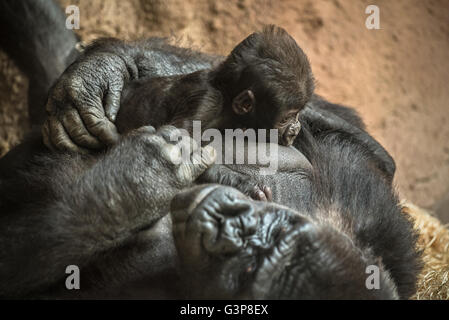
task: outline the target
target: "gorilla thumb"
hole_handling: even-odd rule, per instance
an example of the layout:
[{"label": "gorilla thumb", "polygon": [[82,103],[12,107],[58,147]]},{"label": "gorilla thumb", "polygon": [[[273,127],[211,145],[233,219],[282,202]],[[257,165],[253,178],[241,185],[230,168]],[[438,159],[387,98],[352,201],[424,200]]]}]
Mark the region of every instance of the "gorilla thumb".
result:
[{"label": "gorilla thumb", "polygon": [[183,163],[179,168],[179,174],[182,181],[187,181],[185,180],[193,181],[197,179],[203,172],[215,163],[217,156],[216,150],[212,146],[208,145],[208,146],[203,147],[196,151],[192,153],[191,158],[189,163]]}]

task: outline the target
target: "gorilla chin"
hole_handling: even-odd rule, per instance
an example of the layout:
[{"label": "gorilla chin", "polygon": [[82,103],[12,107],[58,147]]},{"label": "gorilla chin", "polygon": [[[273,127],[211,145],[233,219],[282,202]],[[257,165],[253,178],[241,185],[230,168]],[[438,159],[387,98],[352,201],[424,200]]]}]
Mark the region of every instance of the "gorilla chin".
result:
[{"label": "gorilla chin", "polygon": [[[191,298],[230,299],[398,299],[397,290],[387,271],[383,270],[381,262],[368,252],[361,251],[347,235],[326,224],[314,220],[310,217],[274,203],[255,201],[233,188],[216,185],[202,185],[178,194],[172,201],[171,210],[175,243],[186,288],[190,288],[188,294]],[[365,271],[368,265],[375,264],[380,267],[380,289],[367,289],[366,282],[368,275]]]}]

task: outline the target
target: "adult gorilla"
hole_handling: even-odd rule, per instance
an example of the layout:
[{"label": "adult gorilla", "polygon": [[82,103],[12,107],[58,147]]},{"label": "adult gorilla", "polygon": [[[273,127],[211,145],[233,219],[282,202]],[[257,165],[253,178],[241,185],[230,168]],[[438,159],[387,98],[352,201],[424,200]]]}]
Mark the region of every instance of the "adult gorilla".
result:
[{"label": "adult gorilla", "polygon": [[[230,167],[270,185],[273,190],[273,203],[253,201],[234,188],[216,185],[191,186],[196,177],[213,163],[214,154],[209,148],[194,148],[191,156],[202,159],[198,165],[173,164],[180,144],[167,141],[176,128],[164,127],[157,131],[150,127],[142,127],[120,137],[114,131],[117,96],[133,69],[139,75],[156,76],[193,71],[210,66],[215,58],[167,45],[161,39],[151,39],[142,44],[128,45],[115,41],[91,48],[66,71],[51,92],[49,102],[51,117],[67,117],[87,142],[93,139],[85,135],[84,122],[112,147],[103,152],[83,155],[66,152],[51,152],[43,145],[41,134],[28,139],[0,160],[0,297],[86,297],[295,298],[407,298],[413,293],[419,264],[412,224],[402,215],[391,182],[395,167],[390,157],[362,128],[360,119],[351,111],[315,97],[301,114],[303,128],[293,146],[301,152],[292,157],[289,149],[280,149],[281,163],[277,174],[261,177],[253,167],[242,165]],[[66,51],[66,55],[49,50],[48,43],[61,47],[76,38],[62,25],[63,17],[49,1],[4,2],[1,6],[16,6],[14,17],[27,17],[25,25],[7,24],[9,33],[22,41],[5,41],[7,48],[29,75],[35,66],[43,66],[47,80],[58,76],[47,67],[54,60],[71,62],[74,52]],[[67,265],[77,265],[81,268],[82,289],[69,291],[64,286]],[[379,267],[379,288],[366,287],[367,269],[370,264]],[[38,36],[27,33],[31,25]],[[30,48],[43,50],[35,53]]]}]

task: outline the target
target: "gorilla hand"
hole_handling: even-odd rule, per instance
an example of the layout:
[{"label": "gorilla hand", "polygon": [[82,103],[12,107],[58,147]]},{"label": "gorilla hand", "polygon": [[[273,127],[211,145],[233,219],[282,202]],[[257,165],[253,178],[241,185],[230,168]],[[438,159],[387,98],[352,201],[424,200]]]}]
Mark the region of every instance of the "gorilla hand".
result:
[{"label": "gorilla hand", "polygon": [[126,82],[137,77],[137,69],[132,58],[114,53],[91,50],[86,52],[83,56],[66,70],[50,91],[46,109],[49,116],[43,127],[44,143],[51,149],[87,153],[89,149],[98,149],[116,143],[119,135],[114,123],[116,115],[120,106],[120,99],[122,90]]},{"label": "gorilla hand", "polygon": [[[134,157],[141,158],[133,160],[141,163],[137,166],[143,167],[145,171],[151,171],[151,176],[162,178],[157,184],[151,181],[155,188],[162,189],[173,187],[180,189],[189,185],[208,168],[213,164],[216,158],[216,153],[214,148],[210,146],[199,148],[196,142],[190,137],[182,134],[182,132],[173,126],[163,126],[157,131],[151,126],[145,126],[131,132],[124,139],[125,144],[134,146],[136,152],[132,152]],[[131,176],[135,175],[135,172],[130,172]]]},{"label": "gorilla hand", "polygon": [[[153,221],[158,219],[167,213],[172,197],[185,187],[190,186],[199,175],[214,163],[216,156],[215,149],[209,146],[200,149],[193,139],[187,136],[181,136],[181,131],[172,126],[163,126],[156,132],[153,127],[148,126],[132,131],[121,139],[117,146],[111,149],[107,154],[110,161],[120,162],[119,166],[115,165],[106,167],[113,167],[115,171],[108,172],[107,176],[115,176],[119,182],[121,194],[127,194],[126,201],[130,202],[132,207],[137,207],[136,214],[145,209],[151,216]],[[182,137],[182,139],[173,139],[177,137]]]}]

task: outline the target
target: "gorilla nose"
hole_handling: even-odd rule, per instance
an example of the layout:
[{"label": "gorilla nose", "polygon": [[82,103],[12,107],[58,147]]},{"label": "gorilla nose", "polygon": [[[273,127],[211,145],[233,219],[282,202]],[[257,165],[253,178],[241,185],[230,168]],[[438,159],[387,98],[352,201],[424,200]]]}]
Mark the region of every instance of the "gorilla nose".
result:
[{"label": "gorilla nose", "polygon": [[202,216],[207,215],[218,217],[237,216],[245,212],[252,211],[250,201],[245,195],[236,189],[221,185],[211,184],[198,186],[182,192],[175,196],[171,203],[171,214],[173,219],[173,223],[180,226],[186,223],[190,223]]},{"label": "gorilla nose", "polygon": [[241,239],[234,236],[236,221],[241,221],[239,215],[250,214],[253,210],[249,199],[239,191],[230,187],[218,185],[202,185],[180,193],[173,200],[171,204],[171,213],[173,225],[173,232],[175,243],[181,255],[187,254],[189,257],[202,255],[204,250],[209,253],[220,254],[237,250],[242,244]]},{"label": "gorilla nose", "polygon": [[221,186],[217,185],[200,185],[187,190],[181,192],[176,195],[173,199],[171,203],[171,212],[174,222],[185,222],[192,212],[209,194]]}]

